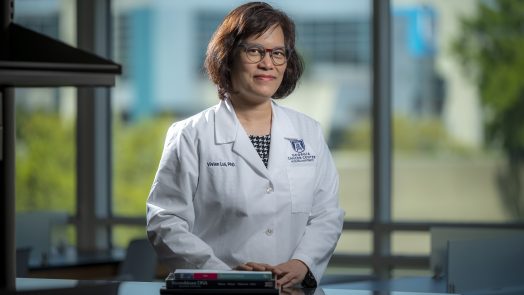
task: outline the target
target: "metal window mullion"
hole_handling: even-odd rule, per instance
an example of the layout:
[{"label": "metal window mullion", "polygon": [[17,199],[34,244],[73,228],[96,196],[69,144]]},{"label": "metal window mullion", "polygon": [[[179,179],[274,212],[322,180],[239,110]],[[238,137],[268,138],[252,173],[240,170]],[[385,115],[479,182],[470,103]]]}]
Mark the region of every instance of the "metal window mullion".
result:
[{"label": "metal window mullion", "polygon": [[374,274],[379,278],[390,278],[390,265],[386,263],[391,255],[391,232],[384,226],[391,222],[391,155],[392,149],[391,140],[391,49],[390,0],[373,0],[372,33],[373,47],[373,110],[373,182],[373,266]]},{"label": "metal window mullion", "polygon": [[[15,134],[15,115],[14,88],[4,85],[0,85],[0,187],[1,209],[0,213],[3,220],[0,231],[0,238],[2,241],[0,248],[1,253],[0,262],[2,274],[0,277],[0,291],[6,290],[11,291],[15,290],[16,265],[15,225]],[[0,60],[6,60],[9,55],[9,29],[13,16],[13,0],[5,0],[0,2]]]},{"label": "metal window mullion", "polygon": [[[109,227],[100,225],[99,220],[110,216],[111,192],[111,169],[112,165],[111,144],[111,113],[110,90],[105,88],[84,87],[86,88],[78,88],[77,101],[77,222],[77,247],[81,250],[87,250],[106,249],[110,247],[110,232]],[[77,0],[77,33],[78,47],[104,57],[110,57],[110,0],[97,0],[89,1]]]},{"label": "metal window mullion", "polygon": [[15,267],[16,263],[15,258],[16,249],[15,240],[15,116],[14,87],[0,87],[0,142],[1,146],[0,151],[0,179],[1,213],[3,220],[0,233],[2,241],[0,263],[2,266],[2,275],[0,279],[0,290],[15,290]]}]

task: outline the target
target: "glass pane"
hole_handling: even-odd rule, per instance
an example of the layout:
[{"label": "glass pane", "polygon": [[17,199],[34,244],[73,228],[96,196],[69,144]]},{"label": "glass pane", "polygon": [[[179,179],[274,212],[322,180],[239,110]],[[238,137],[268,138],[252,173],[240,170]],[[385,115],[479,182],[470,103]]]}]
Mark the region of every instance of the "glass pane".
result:
[{"label": "glass pane", "polygon": [[75,202],[76,189],[75,184],[76,167],[75,130],[76,106],[76,90],[69,88],[40,88],[24,89],[18,88],[15,92],[16,122],[16,211],[53,210],[65,211],[73,215],[76,209]]},{"label": "glass pane", "polygon": [[[76,243],[76,231],[74,226],[68,224],[69,217],[75,214],[76,208],[76,89],[69,87],[59,88],[15,88],[16,167],[15,171],[16,207],[16,247],[31,247],[31,258],[34,264],[45,262],[49,255],[65,253],[67,247]],[[76,31],[74,1],[42,0],[16,0],[14,4],[14,20],[17,24],[70,44],[74,44]]]},{"label": "glass pane", "polygon": [[75,231],[70,229],[64,230],[68,221],[68,216],[74,215],[76,210],[76,158],[75,135],[76,101],[76,91],[71,88],[34,88],[28,89],[16,88],[15,93],[16,125],[16,158],[15,181],[16,231],[17,247],[32,247],[32,257],[39,258],[43,255],[48,255],[51,251],[64,248],[75,243]]},{"label": "glass pane", "polygon": [[134,122],[127,122],[115,116],[113,123],[113,151],[113,213],[117,215],[122,215],[133,216],[145,214],[145,200],[147,197],[159,162],[166,131],[172,122],[172,117],[159,115],[138,120]]},{"label": "glass pane", "polygon": [[68,0],[15,0],[14,3],[14,22],[27,28],[63,42],[73,46],[76,44],[76,1]]},{"label": "glass pane", "polygon": [[122,249],[126,249],[130,241],[134,239],[143,239],[147,238],[145,231],[143,226],[113,226],[112,238],[113,246]]},{"label": "glass pane", "polygon": [[[394,138],[393,203],[393,219],[398,220],[458,221],[501,222],[521,219],[523,210],[521,177],[523,141],[522,97],[523,87],[521,82],[523,56],[520,50],[524,35],[512,22],[523,19],[516,11],[521,11],[523,3],[519,1],[421,1],[394,0],[393,5],[393,133]],[[489,44],[500,44],[501,51],[491,50]],[[463,24],[467,21],[471,27],[468,31]],[[506,106],[500,106],[504,99]]]},{"label": "glass pane", "polygon": [[[158,1],[148,2],[126,1],[113,1],[115,59],[123,65],[124,73],[118,78],[117,85],[113,90],[114,129],[114,189],[113,210],[116,215],[144,215],[144,205],[157,168],[165,133],[170,123],[183,119],[217,103],[218,99],[215,88],[203,73],[202,66],[208,41],[219,23],[236,4],[218,1]],[[348,219],[369,220],[371,215],[370,150],[370,0],[351,1],[337,0],[325,5],[317,1],[305,1],[287,0],[274,4],[288,13],[297,23],[297,44],[306,61],[306,71],[300,84],[291,96],[279,102],[310,115],[321,123],[341,177],[340,200]]]},{"label": "glass pane", "polygon": [[367,255],[372,253],[373,239],[372,235],[370,231],[353,231],[345,230],[342,234],[340,239],[337,245],[336,252],[340,254],[360,254]]},{"label": "glass pane", "polygon": [[430,251],[430,236],[429,232],[393,232],[391,241],[392,247],[391,251],[393,255],[429,255]]}]

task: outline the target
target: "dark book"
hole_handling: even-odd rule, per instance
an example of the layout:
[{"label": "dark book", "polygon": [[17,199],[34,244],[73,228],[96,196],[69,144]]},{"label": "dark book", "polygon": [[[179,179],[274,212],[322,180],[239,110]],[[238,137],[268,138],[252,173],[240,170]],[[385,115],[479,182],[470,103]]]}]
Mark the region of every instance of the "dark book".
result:
[{"label": "dark book", "polygon": [[280,294],[280,290],[276,288],[269,288],[247,289],[238,289],[240,288],[231,289],[204,288],[178,289],[160,288],[160,294],[165,295],[174,294],[178,295],[193,294],[231,294],[240,295],[263,294]]}]

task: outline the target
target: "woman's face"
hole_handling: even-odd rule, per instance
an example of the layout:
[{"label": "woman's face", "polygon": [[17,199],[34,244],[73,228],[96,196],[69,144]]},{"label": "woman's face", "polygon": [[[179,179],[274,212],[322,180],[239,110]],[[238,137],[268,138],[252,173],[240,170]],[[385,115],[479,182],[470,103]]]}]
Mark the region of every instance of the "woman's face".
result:
[{"label": "woman's face", "polygon": [[[231,97],[234,102],[252,104],[259,104],[268,101],[278,89],[282,81],[287,63],[277,66],[274,65],[269,52],[267,52],[262,60],[258,63],[254,63],[247,58],[244,47],[238,47],[233,64],[231,77],[232,81],[233,91]],[[280,26],[275,25],[258,37],[252,36],[242,41],[246,46],[253,45],[259,45],[266,49],[285,48],[285,41],[283,32]]]}]

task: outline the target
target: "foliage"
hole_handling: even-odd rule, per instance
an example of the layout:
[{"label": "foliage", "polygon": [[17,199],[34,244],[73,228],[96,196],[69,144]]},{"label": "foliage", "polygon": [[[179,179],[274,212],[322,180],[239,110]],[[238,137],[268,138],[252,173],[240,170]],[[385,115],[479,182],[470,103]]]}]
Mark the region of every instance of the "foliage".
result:
[{"label": "foliage", "polygon": [[477,14],[471,17],[462,19],[462,27],[460,33],[453,44],[453,51],[461,62],[466,72],[478,87],[482,103],[485,109],[486,138],[491,145],[500,145],[505,152],[508,160],[508,168],[499,174],[499,181],[502,193],[509,209],[518,217],[524,217],[524,201],[521,172],[524,158],[524,50],[524,1],[501,0],[479,1]]},{"label": "foliage", "polygon": [[498,0],[488,3],[479,1],[478,14],[471,18],[462,19],[462,31],[453,44],[453,48],[469,75],[478,85],[482,102],[487,112],[487,137],[492,142],[500,142],[505,150],[522,150],[524,146],[524,96],[524,50],[524,1]]},{"label": "foliage", "polygon": [[[25,112],[17,114],[16,132],[17,136],[16,171],[16,201],[17,211],[27,211],[44,210],[65,211],[74,216],[76,209],[76,159],[74,122],[70,120],[63,120],[57,113],[41,111]],[[114,198],[114,214],[145,216],[145,202],[156,171],[162,150],[164,138],[168,127],[174,119],[167,117],[145,119],[128,124],[118,121],[114,122],[113,184]]]},{"label": "foliage", "polygon": [[[393,125],[392,130],[393,138],[393,146],[396,151],[405,152],[412,152],[428,154],[451,150],[457,152],[463,151],[463,149],[449,137],[441,121],[433,118],[424,118],[414,119],[398,115],[395,115],[392,120]],[[344,144],[352,149],[371,150],[371,126],[369,121],[365,120],[353,126],[346,135]]]},{"label": "foliage", "polygon": [[159,162],[163,146],[165,135],[169,126],[173,121],[173,117],[162,117],[148,118],[126,124],[120,121],[114,122],[114,140],[113,144],[114,148],[113,159],[114,166],[113,181],[113,210],[115,214],[124,215],[145,216],[145,202],[152,184]]},{"label": "foliage", "polygon": [[[145,218],[145,203],[155,175],[159,162],[167,129],[174,119],[168,116],[145,118],[132,122],[114,121],[113,126],[113,199],[113,214],[122,216],[140,216]],[[125,248],[132,239],[145,237],[145,228],[141,226],[115,226],[112,233],[113,245]]]},{"label": "foliage", "polygon": [[48,210],[66,211],[72,215],[75,211],[75,154],[74,125],[69,120],[62,121],[57,115],[42,111],[36,111],[29,114],[17,113],[16,132],[17,137],[16,144],[16,205],[17,211]]}]

